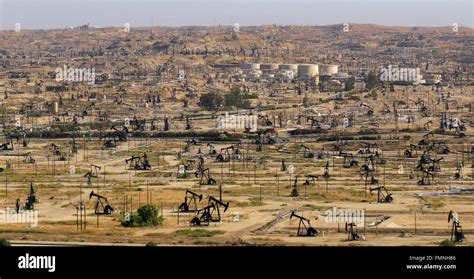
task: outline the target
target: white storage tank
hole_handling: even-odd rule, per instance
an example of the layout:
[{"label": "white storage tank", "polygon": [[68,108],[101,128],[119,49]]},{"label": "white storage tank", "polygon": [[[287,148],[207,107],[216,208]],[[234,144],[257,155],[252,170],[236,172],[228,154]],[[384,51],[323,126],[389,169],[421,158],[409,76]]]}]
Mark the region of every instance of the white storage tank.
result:
[{"label": "white storage tank", "polygon": [[260,70],[277,70],[279,65],[277,64],[271,63],[267,63],[265,64],[260,64]]},{"label": "white storage tank", "polygon": [[301,78],[309,78],[319,74],[319,70],[318,65],[314,64],[301,64],[299,65],[298,66],[298,77]]},{"label": "white storage tank", "polygon": [[327,75],[331,76],[338,73],[338,66],[336,65],[320,65],[319,67],[319,71],[320,75]]},{"label": "white storage tank", "polygon": [[260,64],[256,63],[245,63],[241,65],[241,68],[244,70],[259,70],[260,68]]},{"label": "white storage tank", "polygon": [[298,68],[298,65],[296,64],[280,64],[279,66],[279,70],[284,71],[292,71],[297,72]]}]

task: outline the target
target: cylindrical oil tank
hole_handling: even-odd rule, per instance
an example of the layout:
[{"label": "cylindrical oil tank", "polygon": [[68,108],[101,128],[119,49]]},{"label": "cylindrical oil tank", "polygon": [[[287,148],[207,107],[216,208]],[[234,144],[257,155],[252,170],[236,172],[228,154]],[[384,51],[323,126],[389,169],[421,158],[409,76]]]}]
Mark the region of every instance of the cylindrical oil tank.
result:
[{"label": "cylindrical oil tank", "polygon": [[279,66],[279,70],[284,71],[292,71],[297,72],[298,68],[298,65],[296,64],[280,64]]},{"label": "cylindrical oil tank", "polygon": [[241,65],[241,68],[244,70],[259,70],[260,68],[260,64],[256,63],[245,63]]},{"label": "cylindrical oil tank", "polygon": [[333,75],[337,73],[338,71],[338,66],[336,65],[320,65],[319,67],[319,71],[320,75]]},{"label": "cylindrical oil tank", "polygon": [[309,78],[319,74],[319,70],[318,65],[314,64],[301,64],[299,65],[298,66],[298,77],[301,78]]},{"label": "cylindrical oil tank", "polygon": [[277,70],[278,68],[278,64],[271,63],[267,63],[265,64],[260,64],[260,70]]}]

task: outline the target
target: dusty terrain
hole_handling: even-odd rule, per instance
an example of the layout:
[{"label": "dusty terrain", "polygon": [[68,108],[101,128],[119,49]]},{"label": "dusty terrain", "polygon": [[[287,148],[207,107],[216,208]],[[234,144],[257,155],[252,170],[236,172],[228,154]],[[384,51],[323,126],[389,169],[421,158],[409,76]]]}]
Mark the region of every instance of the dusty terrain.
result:
[{"label": "dusty terrain", "polygon": [[[154,36],[141,38],[139,29],[127,39],[119,30],[64,31],[55,29],[40,35],[37,30],[23,33],[0,32],[0,49],[5,51],[0,72],[0,92],[9,96],[2,100],[3,143],[13,134],[26,135],[27,146],[13,138],[14,150],[0,150],[0,208],[15,208],[16,198],[24,203],[32,184],[40,201],[34,205],[38,213],[38,226],[32,227],[28,224],[0,224],[0,237],[19,245],[38,242],[144,245],[151,242],[161,245],[356,245],[379,246],[439,245],[451,235],[450,210],[458,213],[466,240],[456,245],[472,245],[474,234],[474,86],[470,84],[444,86],[441,90],[431,86],[394,85],[393,92],[379,86],[364,92],[321,92],[313,88],[297,95],[294,84],[241,82],[232,80],[226,70],[214,66],[248,61],[248,56],[187,54],[178,55],[179,47],[202,49],[207,46],[209,52],[243,47],[248,51],[256,45],[261,51],[272,50],[276,52],[258,59],[262,62],[274,59],[307,62],[319,60],[344,65],[347,70],[370,67],[391,60],[374,54],[380,48],[367,46],[353,53],[355,66],[346,52],[335,58],[330,46],[319,42],[327,51],[314,54],[291,28],[251,27],[237,41],[224,34],[203,33],[193,30],[154,29]],[[218,130],[216,116],[227,111],[211,112],[199,107],[199,96],[210,90],[227,91],[235,84],[248,87],[259,96],[250,100],[252,110],[240,109],[239,114],[254,113],[268,116],[273,125],[259,121],[259,129],[264,130],[277,142],[271,144],[264,143],[258,152],[254,137],[240,128]],[[446,30],[392,28],[360,25],[353,29],[378,44],[386,30],[394,33],[392,39],[421,36],[428,37],[447,62],[433,65],[438,71],[460,69],[473,75],[472,56],[461,44],[457,53],[445,53],[453,42],[443,37]],[[46,90],[45,85],[58,85],[45,74],[64,64],[95,65],[97,73],[127,72],[127,77],[93,85],[73,83],[59,93]],[[230,206],[222,215],[221,221],[198,227],[189,225],[195,213],[178,211],[188,189],[204,196],[197,208],[208,205],[207,196],[219,197]],[[130,228],[121,225],[124,216],[145,204],[155,204],[165,220],[163,226]],[[333,209],[363,210],[365,216],[355,229],[365,240],[349,241],[344,222],[326,222],[327,211]],[[114,148],[105,148],[102,135],[134,118],[147,120],[144,131],[130,129],[127,141],[117,141]],[[442,158],[429,185],[419,185],[422,174],[415,169],[424,151],[437,159]],[[365,143],[377,144],[370,153],[386,163],[377,162],[373,174],[378,183],[369,184],[361,174],[361,167],[367,160]],[[114,210],[112,215],[93,215],[95,200],[88,197],[91,191],[105,196]],[[319,234],[314,237],[296,236],[299,219],[289,218],[292,211],[308,219]],[[309,31],[302,27],[297,31],[316,37],[323,34],[342,48],[347,41],[329,27]],[[146,153],[151,170],[131,170],[125,160]],[[195,174],[201,156],[216,184],[201,184]],[[441,113],[462,121],[466,129],[440,129]],[[393,203],[377,203],[377,193],[368,189],[382,185],[392,194]],[[80,229],[76,209],[81,199],[87,207],[86,228]],[[186,178],[178,178],[178,166],[188,159],[196,161]],[[225,146],[235,147],[229,162],[219,162],[216,157]],[[85,175],[93,164],[102,167],[89,186]],[[341,152],[352,153],[358,166],[346,167]],[[168,60],[174,69],[157,77],[155,70]],[[28,78],[8,78],[8,72],[25,70],[32,75]],[[100,48],[105,52],[121,54],[114,58],[105,54],[78,55],[82,51],[96,51]],[[190,75],[184,80],[177,80],[174,75],[181,66]],[[58,114],[50,113],[47,106],[62,99]],[[342,119],[350,114],[356,117],[351,127],[342,126]],[[66,159],[60,162],[52,152],[53,142]],[[172,47],[159,47],[174,40],[177,54],[170,60]],[[410,159],[404,154],[411,144],[419,146]],[[428,48],[414,47],[412,53],[434,54]],[[146,101],[148,95],[159,95],[161,100],[155,104]],[[472,30],[464,29],[459,35],[472,41]],[[309,148],[314,158],[305,158],[301,144]],[[306,175],[318,176],[314,183],[305,186]],[[268,42],[263,38],[272,33],[282,41]],[[309,116],[318,118],[321,128],[313,128]],[[21,155],[29,152],[35,163],[26,163]],[[298,197],[290,197],[297,176]],[[164,131],[164,118],[170,119],[170,131]],[[282,160],[295,171],[281,170]],[[192,129],[186,130],[185,115],[192,123]],[[421,102],[431,111],[427,116],[422,111]],[[78,115],[78,124],[72,124],[72,115]],[[206,80],[210,75],[215,79],[211,85]],[[461,177],[454,177],[459,164]],[[471,190],[460,195],[456,189]],[[422,139],[429,143],[424,147],[419,144]],[[439,147],[450,148],[445,155]],[[323,177],[326,165],[330,176]],[[366,107],[370,107],[374,114],[368,115]],[[72,152],[73,140],[78,152]],[[53,41],[64,42],[58,46]]]}]

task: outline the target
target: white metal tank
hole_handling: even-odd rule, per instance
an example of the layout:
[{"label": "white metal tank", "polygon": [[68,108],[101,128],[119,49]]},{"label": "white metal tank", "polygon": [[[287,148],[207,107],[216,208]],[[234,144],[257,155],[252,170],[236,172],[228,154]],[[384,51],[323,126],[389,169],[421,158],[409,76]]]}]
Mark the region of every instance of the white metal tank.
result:
[{"label": "white metal tank", "polygon": [[259,70],[260,68],[260,64],[256,63],[245,63],[241,65],[241,68],[244,70]]},{"label": "white metal tank", "polygon": [[319,71],[320,75],[333,75],[337,73],[338,73],[338,66],[336,65],[320,65],[319,67]]},{"label": "white metal tank", "polygon": [[284,71],[292,71],[297,72],[298,68],[298,65],[296,64],[280,64],[279,66],[279,70]]},{"label": "white metal tank", "polygon": [[298,77],[301,78],[309,78],[319,74],[319,69],[318,65],[314,64],[301,64],[299,65],[298,66]]},{"label": "white metal tank", "polygon": [[279,65],[277,64],[271,63],[267,63],[265,64],[260,64],[260,70],[277,70]]}]

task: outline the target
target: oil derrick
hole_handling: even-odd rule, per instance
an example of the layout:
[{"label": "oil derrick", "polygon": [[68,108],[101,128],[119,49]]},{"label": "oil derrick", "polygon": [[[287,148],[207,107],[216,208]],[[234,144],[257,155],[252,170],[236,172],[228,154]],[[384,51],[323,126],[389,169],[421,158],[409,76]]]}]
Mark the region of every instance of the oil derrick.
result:
[{"label": "oil derrick", "polygon": [[29,141],[26,137],[26,133],[24,133],[22,137],[22,146],[24,147],[28,147]]},{"label": "oil derrick", "polygon": [[186,116],[185,120],[186,122],[185,126],[185,130],[189,130],[193,129],[193,126],[189,118],[189,116]]},{"label": "oil derrick", "polygon": [[266,126],[268,126],[273,127],[273,123],[269,118],[267,115],[258,115],[259,124],[265,127]]},{"label": "oil derrick", "polygon": [[190,139],[186,140],[185,145],[182,150],[183,154],[184,153],[190,152],[191,145],[198,145],[198,140],[197,140],[193,138],[194,139]]},{"label": "oil derrick", "polygon": [[328,180],[330,176],[329,169],[329,161],[327,161],[324,169],[323,176],[326,180]]},{"label": "oil derrick", "polygon": [[127,140],[127,136],[129,132],[129,129],[125,126],[122,127],[122,130],[120,130],[115,126],[113,126],[111,127],[112,133],[113,138],[121,142],[126,142]]},{"label": "oil derrick", "polygon": [[76,145],[75,137],[73,137],[71,143],[70,141],[71,153],[73,154],[77,154],[78,150],[77,143]]},{"label": "oil derrick", "polygon": [[221,206],[224,210],[223,209],[223,213],[227,211],[229,207],[229,202],[225,203],[219,200],[218,200],[211,196],[209,196],[208,201],[208,205],[203,208],[196,211],[196,216],[191,220],[191,224],[195,226],[199,226],[208,225],[212,222],[221,222]]},{"label": "oil derrick", "polygon": [[283,173],[284,172],[287,170],[287,165],[286,167],[285,160],[283,159],[281,159],[281,164],[280,169]]},{"label": "oil derrick", "polygon": [[210,175],[210,169],[208,168],[204,168],[206,169],[198,170],[195,172],[195,176],[200,178],[200,180],[199,184],[201,185],[205,184],[210,185],[216,184],[216,180],[213,179]]},{"label": "oil derrick", "polygon": [[454,212],[451,210],[448,215],[448,223],[450,222],[452,223],[451,234],[451,241],[458,242],[462,242],[464,239],[465,238],[463,233],[462,231],[462,227],[460,224],[458,213]]},{"label": "oil derrick", "polygon": [[392,203],[393,201],[393,199],[392,194],[389,193],[385,186],[378,186],[380,187],[370,188],[370,191],[371,195],[373,191],[377,191],[377,203]]},{"label": "oil derrick", "polygon": [[[405,158],[415,158],[413,157],[418,156],[418,154],[417,150],[421,149],[421,147],[413,144],[410,144],[409,148],[404,151],[404,154]],[[416,154],[413,154],[414,153]]]},{"label": "oil derrick", "polygon": [[300,216],[295,213],[293,210],[290,216],[290,220],[294,217],[299,219],[299,223],[297,232],[297,236],[314,236],[318,234],[317,230],[310,226],[310,220],[304,217]]},{"label": "oil derrick", "polygon": [[86,172],[83,176],[87,178],[87,183],[89,187],[92,187],[92,178],[98,178],[101,167],[93,164],[91,164],[91,168],[90,171]]},{"label": "oil derrick", "polygon": [[365,148],[358,150],[357,154],[360,155],[370,155],[379,156],[378,147],[376,143],[372,143],[364,142]]},{"label": "oil derrick", "polygon": [[35,163],[35,159],[32,156],[30,152],[26,153],[20,154],[7,154],[4,156],[19,157],[23,157],[23,162],[26,163],[34,164]]},{"label": "oil derrick", "polygon": [[357,234],[356,226],[358,226],[354,223],[353,222],[349,223],[346,222],[345,225],[345,231],[346,231],[348,235],[348,239],[347,240],[351,241],[358,240],[360,237],[358,233]]},{"label": "oil derrick", "polygon": [[93,103],[89,105],[83,110],[82,115],[82,117],[87,116],[92,116],[92,108],[96,107],[95,106],[95,104]]},{"label": "oil derrick", "polygon": [[144,119],[138,119],[135,115],[131,122],[130,120],[130,125],[132,129],[133,132],[141,131],[145,131],[146,127],[146,120]]},{"label": "oil derrick", "polygon": [[316,180],[318,180],[318,176],[314,175],[306,175],[306,179],[304,183],[302,184],[306,186],[307,186],[311,185],[316,186]]},{"label": "oil derrick", "polygon": [[298,183],[298,176],[295,176],[294,180],[293,187],[292,191],[290,195],[292,197],[297,197],[299,196]]},{"label": "oil derrick", "polygon": [[38,201],[36,197],[36,194],[34,190],[32,182],[30,184],[30,191],[25,203],[24,208],[26,210],[33,210],[34,208],[34,204]]},{"label": "oil derrick", "polygon": [[216,160],[218,162],[229,162],[232,158],[233,153],[235,153],[235,149],[233,145],[230,145],[232,146],[221,148],[221,149],[220,153],[217,155]]},{"label": "oil derrick", "polygon": [[208,150],[208,154],[212,156],[217,154],[217,151],[215,149],[214,145],[213,145],[209,143],[207,143]]},{"label": "oil derrick", "polygon": [[[197,203],[201,201],[203,197],[203,195],[202,194],[198,194],[189,190],[186,190],[185,199],[184,197],[184,202],[180,204],[179,209],[180,212],[194,212],[198,211],[198,205]],[[192,204],[194,205],[194,209],[192,209],[190,208]]]},{"label": "oil derrick", "polygon": [[[399,117],[398,112],[397,105],[396,101],[393,101],[393,110],[394,114],[395,128],[395,138],[398,139],[399,137],[399,126],[398,119]],[[400,154],[398,154],[399,156],[400,158]]]},{"label": "oil derrick", "polygon": [[429,151],[425,151],[425,152],[421,157],[416,167],[415,168],[416,171],[421,172],[421,178],[422,179],[417,182],[418,185],[431,185],[434,181],[435,172],[436,172],[440,171],[439,162],[444,159],[443,158],[442,156],[440,159],[431,159]]},{"label": "oil derrick", "polygon": [[[371,155],[366,158],[366,162],[361,166],[360,170],[360,174],[363,179],[364,179],[365,185],[366,187],[368,183],[369,183],[373,185],[378,184],[378,180],[374,178],[374,173],[376,169],[375,160],[375,156]],[[370,177],[370,182],[369,179],[369,175]]]},{"label": "oil derrick", "polygon": [[23,154],[22,155],[24,159],[23,160],[24,163],[29,163],[33,164],[35,163],[35,159],[32,156],[30,152]]},{"label": "oil derrick", "polygon": [[90,192],[89,198],[90,200],[93,196],[94,197],[96,198],[96,202],[94,207],[94,211],[95,215],[110,215],[114,210],[110,204],[108,202],[107,197],[96,194],[92,191]]},{"label": "oil derrick", "polygon": [[358,161],[354,158],[353,154],[349,153],[340,152],[339,154],[341,157],[342,155],[344,159],[343,164],[343,168],[350,168],[356,166],[358,166]]},{"label": "oil derrick", "polygon": [[306,158],[314,158],[314,154],[311,151],[311,149],[303,144],[301,144],[298,151],[299,152],[300,152],[302,148],[303,150],[303,157]]},{"label": "oil derrick", "polygon": [[313,116],[308,116],[306,120],[307,122],[310,121],[311,130],[312,129],[320,129],[321,127],[321,126],[318,120]]},{"label": "oil derrick", "polygon": [[125,160],[125,163],[129,165],[129,169],[132,170],[149,170],[151,169],[151,165],[150,164],[147,156],[145,152],[143,155],[144,156],[133,156]]},{"label": "oil derrick", "polygon": [[169,131],[170,129],[170,122],[169,118],[165,117],[163,121],[164,121],[164,126],[163,130],[165,131]]},{"label": "oil derrick", "polygon": [[67,160],[66,155],[63,154],[60,148],[60,147],[53,143],[51,143],[50,146],[50,152],[54,159],[54,160],[61,161],[65,161]]},{"label": "oil derrick", "polygon": [[456,165],[456,171],[454,175],[454,178],[457,179],[461,179],[462,177],[462,170],[463,166],[462,162],[457,162]]},{"label": "oil derrick", "polygon": [[107,136],[109,135],[103,135],[99,138],[102,142],[102,149],[115,148],[117,147],[116,141],[116,137],[112,136],[112,137]]}]

